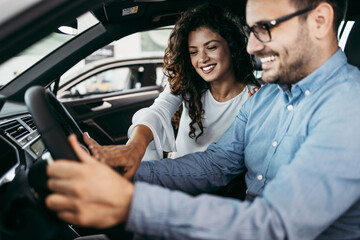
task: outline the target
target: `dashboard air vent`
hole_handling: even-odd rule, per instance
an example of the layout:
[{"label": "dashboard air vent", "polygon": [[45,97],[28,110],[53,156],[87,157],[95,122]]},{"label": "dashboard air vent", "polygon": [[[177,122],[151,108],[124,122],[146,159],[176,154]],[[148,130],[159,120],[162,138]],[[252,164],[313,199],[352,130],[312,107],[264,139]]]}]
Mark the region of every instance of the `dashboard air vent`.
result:
[{"label": "dashboard air vent", "polygon": [[35,125],[31,116],[25,116],[27,117],[22,117],[21,120],[25,122],[33,131],[37,130],[36,126]]},{"label": "dashboard air vent", "polygon": [[1,128],[7,133],[17,140],[18,140],[30,133],[29,132],[19,121],[15,120],[10,120],[12,121],[5,122],[0,124],[0,128]]}]

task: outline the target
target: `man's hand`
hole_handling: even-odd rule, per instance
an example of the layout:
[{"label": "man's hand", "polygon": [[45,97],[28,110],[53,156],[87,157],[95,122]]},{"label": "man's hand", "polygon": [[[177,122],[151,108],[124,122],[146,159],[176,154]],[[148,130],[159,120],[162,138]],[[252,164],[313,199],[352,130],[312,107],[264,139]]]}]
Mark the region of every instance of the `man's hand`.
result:
[{"label": "man's hand", "polygon": [[58,217],[71,224],[85,227],[106,228],[110,227],[127,220],[134,189],[134,186],[127,180],[108,166],[91,157],[79,144],[75,136],[71,134],[69,141],[81,162],[77,162],[61,159],[56,161],[47,167],[47,172],[49,179],[47,183],[48,187],[53,193],[46,198],[46,206],[57,212]]},{"label": "man's hand", "polygon": [[88,146],[94,158],[101,162],[113,167],[120,167],[118,166],[124,167],[125,171],[124,178],[130,179],[136,172],[139,166],[146,149],[146,147],[141,147],[136,144],[129,142],[125,145],[110,145],[102,146],[97,143],[94,139],[90,138],[88,134],[84,133],[83,137],[84,141]]}]

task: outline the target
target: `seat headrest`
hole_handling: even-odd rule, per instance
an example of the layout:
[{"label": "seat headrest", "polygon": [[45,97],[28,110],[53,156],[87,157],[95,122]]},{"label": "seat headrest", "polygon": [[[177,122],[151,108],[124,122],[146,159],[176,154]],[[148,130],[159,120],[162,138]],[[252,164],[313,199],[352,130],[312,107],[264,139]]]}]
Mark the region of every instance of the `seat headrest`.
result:
[{"label": "seat headrest", "polygon": [[344,51],[348,59],[348,62],[353,65],[359,68],[360,70],[360,17],[359,17],[357,18],[356,18],[355,22],[348,37],[348,39],[346,43]]}]

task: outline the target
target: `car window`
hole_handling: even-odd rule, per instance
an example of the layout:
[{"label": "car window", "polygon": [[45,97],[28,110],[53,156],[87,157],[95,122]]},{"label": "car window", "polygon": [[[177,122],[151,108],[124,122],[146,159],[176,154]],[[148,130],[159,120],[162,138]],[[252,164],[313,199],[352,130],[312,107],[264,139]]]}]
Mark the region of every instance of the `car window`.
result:
[{"label": "car window", "polygon": [[45,38],[26,49],[4,63],[0,64],[0,86],[3,86],[8,83],[14,79],[20,74],[28,69],[48,54],[72,39],[76,35],[88,29],[93,26],[99,22],[92,14],[88,12],[78,18],[76,22],[77,26],[76,29],[71,29],[71,32],[67,31],[71,28],[63,26],[60,26],[58,30],[45,37]]},{"label": "car window", "polygon": [[162,86],[166,79],[162,71],[163,61],[163,56],[172,27],[166,27],[144,32],[136,33],[116,41],[96,51],[82,60],[77,64],[66,72],[60,79],[59,90],[57,95],[59,98],[80,96],[85,95],[135,89],[148,86]]},{"label": "car window", "polygon": [[71,88],[70,87],[70,91],[72,95],[79,95],[77,94],[84,95],[94,93],[102,93],[122,90],[130,88],[129,84],[130,76],[130,69],[125,67],[126,68],[120,68],[108,70],[97,74],[88,78]]},{"label": "car window", "polygon": [[121,91],[131,89],[136,89],[147,86],[155,86],[153,85],[162,86],[164,83],[165,77],[163,73],[161,64],[144,64],[142,65],[135,65],[127,67],[119,67],[114,69],[110,69],[96,74],[84,80],[70,88],[71,96],[86,95],[97,93],[105,93],[117,91]]}]

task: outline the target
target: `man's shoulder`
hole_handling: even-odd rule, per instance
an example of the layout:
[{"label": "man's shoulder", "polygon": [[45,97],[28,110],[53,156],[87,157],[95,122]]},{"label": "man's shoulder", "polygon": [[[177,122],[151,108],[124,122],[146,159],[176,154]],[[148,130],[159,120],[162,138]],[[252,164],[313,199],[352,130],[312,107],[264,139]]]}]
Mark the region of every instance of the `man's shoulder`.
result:
[{"label": "man's shoulder", "polygon": [[360,71],[357,67],[347,63],[346,65],[345,63],[345,67],[343,67],[339,73],[340,74],[344,76],[346,76],[350,79],[360,81]]},{"label": "man's shoulder", "polygon": [[264,103],[262,102],[267,102],[271,101],[275,99],[277,95],[282,94],[282,91],[278,85],[279,84],[265,84],[248,100],[251,100],[256,104],[262,105]]},{"label": "man's shoulder", "polygon": [[360,97],[359,91],[360,87],[360,70],[356,67],[349,64],[346,64],[342,69],[332,76],[326,85],[324,90],[326,91],[330,91],[332,94],[336,94],[343,95],[343,97],[346,97],[345,94],[349,94],[353,95],[353,94]]},{"label": "man's shoulder", "polygon": [[339,118],[343,119],[347,116],[349,120],[351,117],[360,116],[360,111],[358,110],[357,103],[360,103],[360,71],[356,67],[346,64],[342,69],[332,76],[319,88],[317,93],[313,93],[314,97],[311,101],[312,108],[316,109],[313,114],[321,116],[325,115],[334,119]]},{"label": "man's shoulder", "polygon": [[258,90],[256,94],[260,96],[260,94],[262,98],[267,98],[267,97],[275,95],[280,93],[280,89],[278,85],[279,84],[272,84],[266,83]]},{"label": "man's shoulder", "polygon": [[272,105],[271,102],[275,102],[279,98],[279,94],[281,94],[281,91],[277,84],[264,84],[258,91],[247,100],[241,108],[241,111],[243,114],[248,113],[255,111],[257,110],[255,109],[262,109],[267,107],[268,106]]}]

